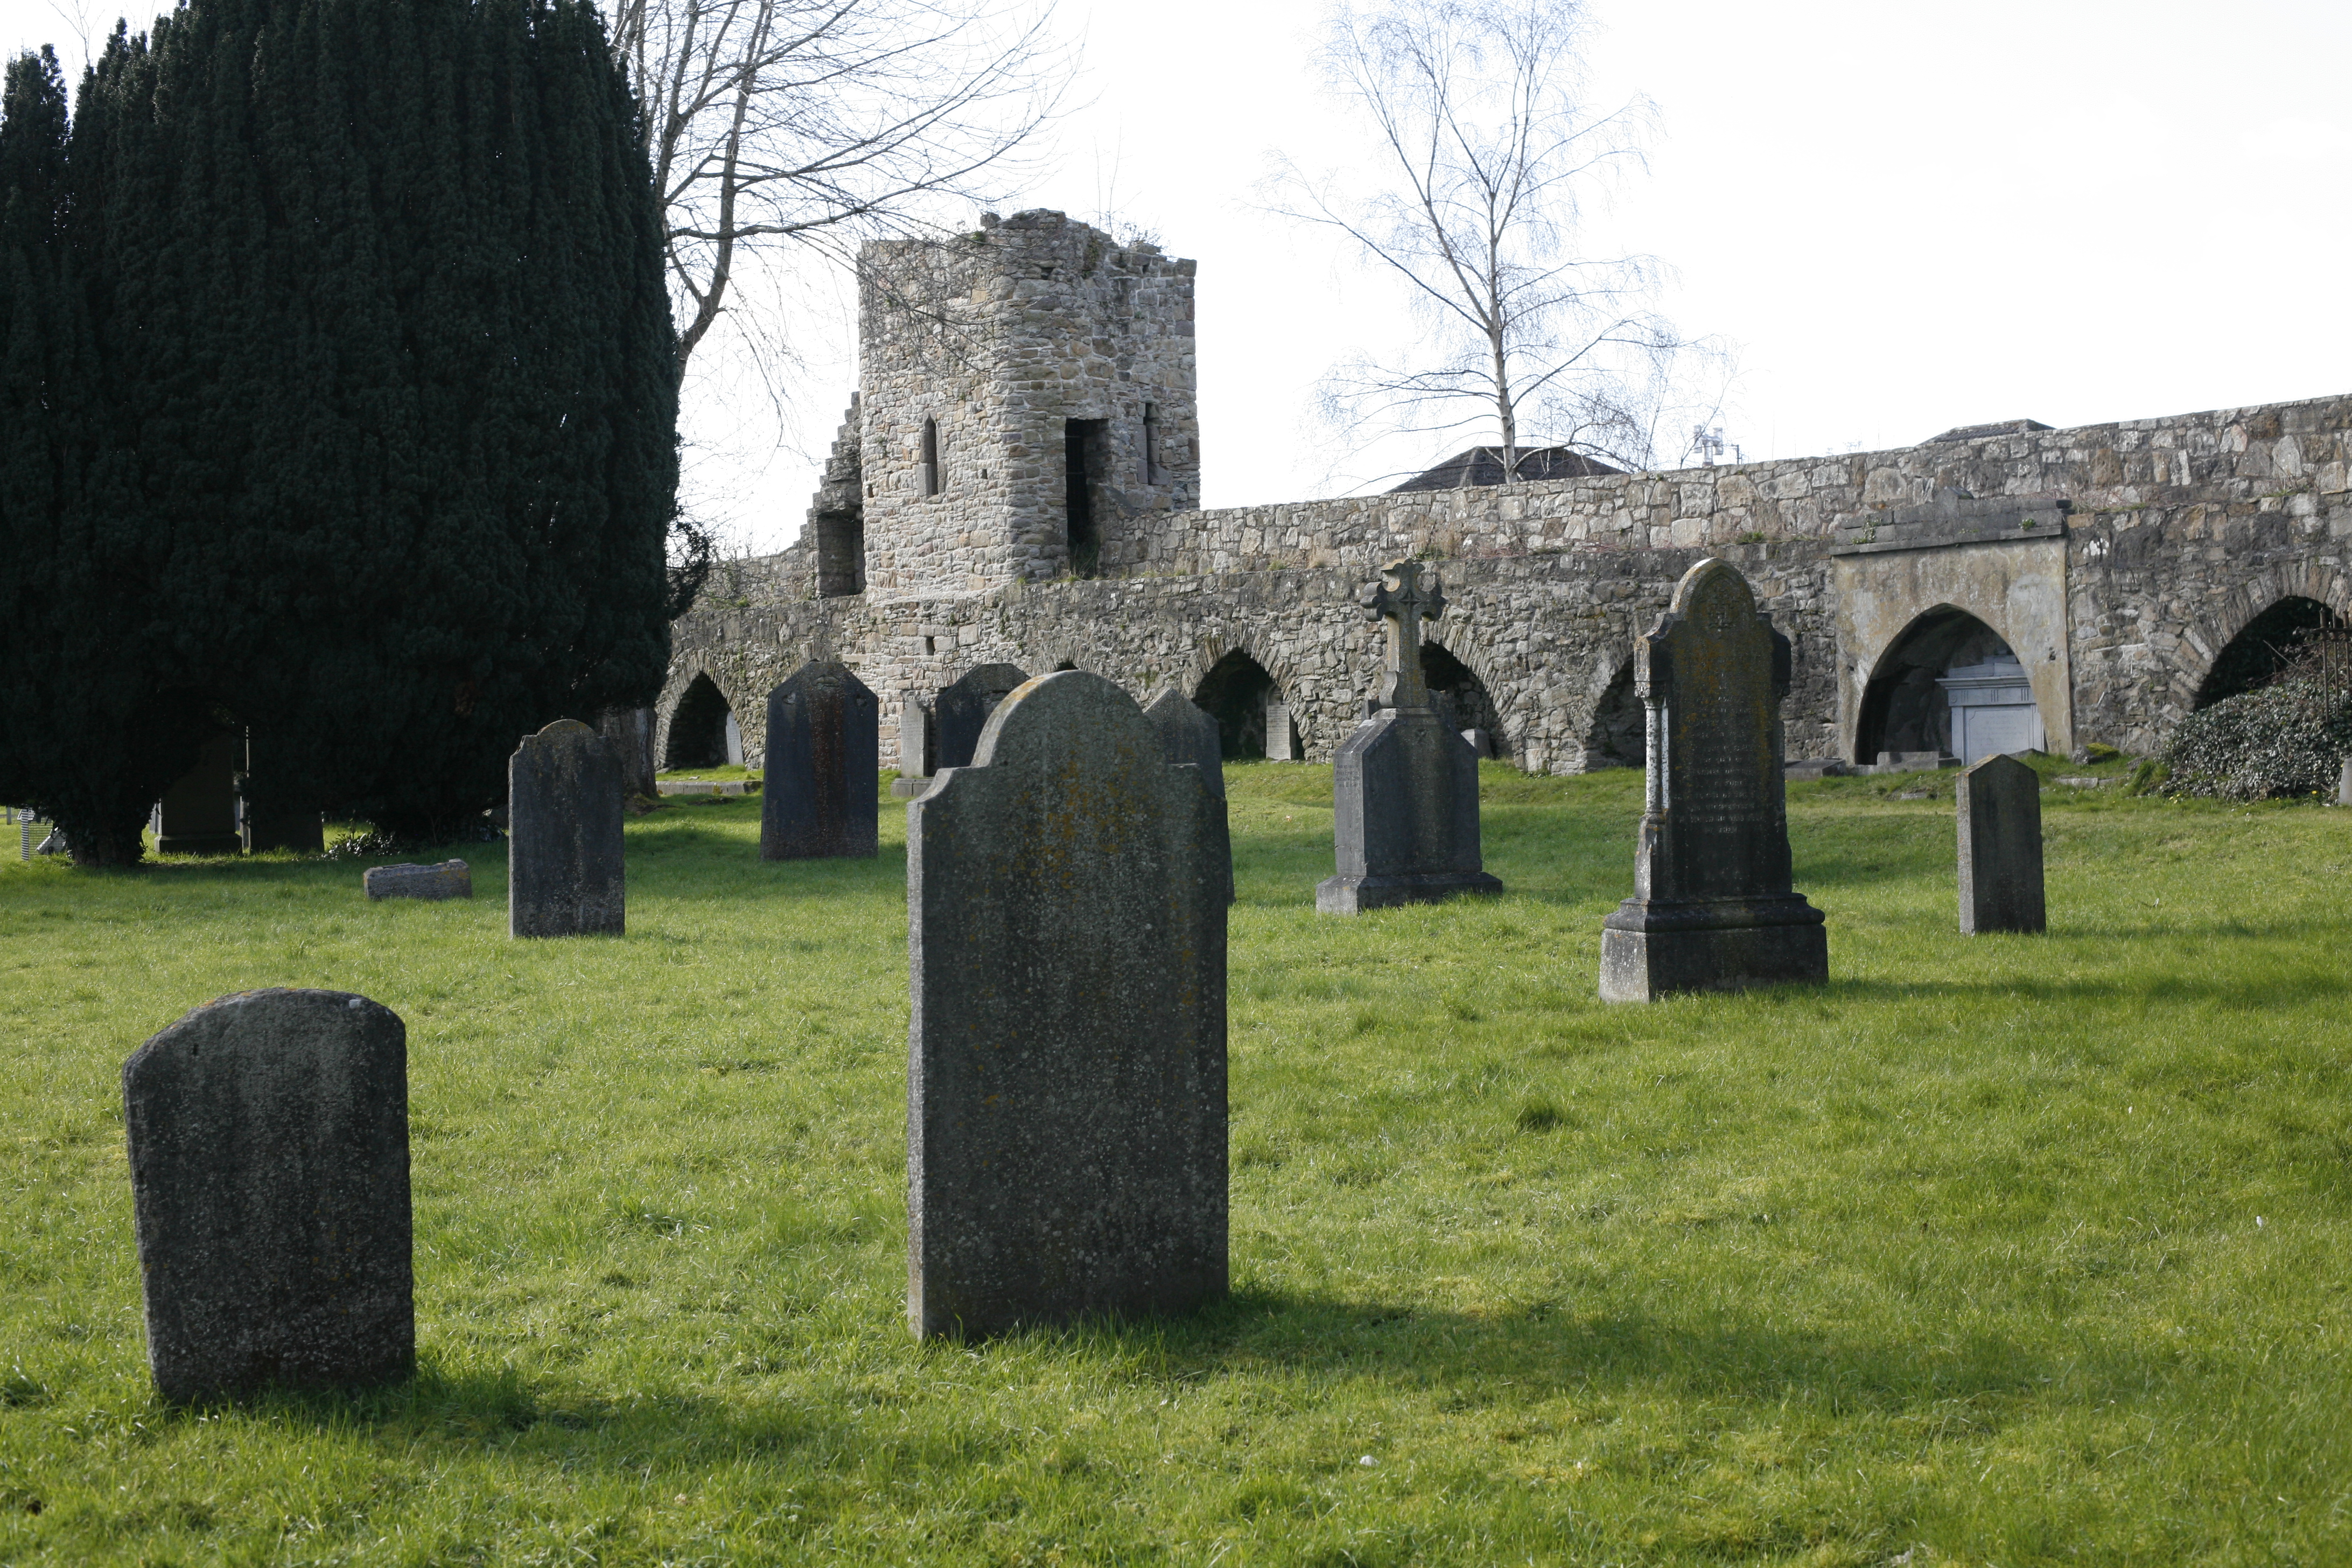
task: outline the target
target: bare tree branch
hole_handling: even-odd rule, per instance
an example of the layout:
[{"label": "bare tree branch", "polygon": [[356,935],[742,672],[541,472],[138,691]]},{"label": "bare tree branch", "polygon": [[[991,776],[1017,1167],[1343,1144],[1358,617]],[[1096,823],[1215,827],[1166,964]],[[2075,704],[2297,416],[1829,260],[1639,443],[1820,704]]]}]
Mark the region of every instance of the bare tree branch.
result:
[{"label": "bare tree branch", "polygon": [[1724,358],[1718,346],[1686,341],[1652,308],[1662,269],[1650,257],[1580,255],[1583,205],[1643,166],[1654,110],[1643,100],[1595,115],[1584,103],[1580,73],[1585,21],[1580,0],[1373,0],[1360,8],[1344,3],[1332,16],[1319,60],[1328,89],[1369,121],[1390,177],[1370,191],[1350,194],[1279,157],[1265,187],[1274,212],[1342,233],[1367,258],[1404,285],[1423,331],[1410,365],[1360,360],[1334,369],[1321,389],[1326,418],[1351,442],[1391,433],[1439,433],[1484,425],[1498,437],[1507,483],[1516,480],[1530,418],[1550,427],[1550,444],[1568,445],[1628,468],[1654,468],[1680,369]]}]

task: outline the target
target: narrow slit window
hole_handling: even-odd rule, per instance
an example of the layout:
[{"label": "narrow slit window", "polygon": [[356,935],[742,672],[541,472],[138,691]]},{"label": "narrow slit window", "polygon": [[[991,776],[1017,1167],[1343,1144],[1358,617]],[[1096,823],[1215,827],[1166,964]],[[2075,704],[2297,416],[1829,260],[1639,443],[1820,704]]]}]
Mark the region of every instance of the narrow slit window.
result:
[{"label": "narrow slit window", "polygon": [[1144,405],[1139,463],[1141,482],[1148,487],[1160,482],[1160,465],[1159,461],[1159,430],[1156,405]]},{"label": "narrow slit window", "polygon": [[935,418],[926,417],[921,429],[919,471],[920,495],[926,498],[934,497],[941,492],[938,426]]}]

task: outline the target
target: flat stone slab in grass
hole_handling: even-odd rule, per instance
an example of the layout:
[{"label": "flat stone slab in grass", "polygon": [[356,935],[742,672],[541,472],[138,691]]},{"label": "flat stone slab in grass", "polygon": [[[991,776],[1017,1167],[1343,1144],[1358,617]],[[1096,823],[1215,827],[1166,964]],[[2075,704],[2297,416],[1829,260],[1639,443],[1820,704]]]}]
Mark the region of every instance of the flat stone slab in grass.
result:
[{"label": "flat stone slab in grass", "polygon": [[1961,773],[1956,781],[1959,930],[1968,934],[1992,931],[2042,932],[2046,928],[2044,863],[2038,773],[2021,760],[2004,754],[1991,757]]},{"label": "flat stone slab in grass", "polygon": [[402,864],[368,868],[363,875],[363,890],[371,900],[399,898],[436,900],[473,897],[473,889],[468,863],[462,859],[453,859],[434,865]]},{"label": "flat stone slab in grass", "polygon": [[1225,807],[1194,766],[1170,766],[1156,730],[1125,691],[1100,677],[1071,670],[1023,685],[991,717],[971,765],[948,770],[908,810],[910,987],[908,1320],[918,1335],[982,1335],[1094,1313],[1183,1311],[1227,1292],[1225,889],[1217,861]]},{"label": "flat stone slab in grass", "polygon": [[616,749],[586,724],[562,719],[524,739],[509,763],[509,932],[516,939],[623,933],[626,925],[622,760]]},{"label": "flat stone slab in grass", "polygon": [[771,691],[767,700],[765,789],[763,793],[761,852],[765,860],[871,857],[878,853],[879,702],[877,697],[847,667],[835,660],[807,664]]},{"label": "flat stone slab in grass", "polygon": [[1635,893],[1605,919],[1599,994],[1611,1002],[1647,1002],[1670,994],[1827,980],[1827,949],[1822,913],[1792,889],[1781,709],[1791,679],[1791,646],[1761,612],[1741,574],[1725,562],[1707,558],[1680,579],[1666,612],[1635,646],[1635,683],[1648,713],[1645,808],[1638,834]]},{"label": "flat stone slab in grass", "polygon": [[415,1367],[405,1031],[399,1016],[366,997],[333,991],[274,989],[231,994],[194,1011],[142,1044],[122,1068],[124,1110],[152,1373],[163,1397],[182,1404],[233,1396],[272,1384],[317,1388],[364,1386],[405,1379]]}]

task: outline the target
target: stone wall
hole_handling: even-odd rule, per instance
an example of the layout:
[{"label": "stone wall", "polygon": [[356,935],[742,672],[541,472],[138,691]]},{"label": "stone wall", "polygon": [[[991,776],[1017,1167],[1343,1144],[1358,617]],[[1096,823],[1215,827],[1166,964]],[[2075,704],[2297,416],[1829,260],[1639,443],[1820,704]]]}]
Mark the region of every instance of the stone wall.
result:
[{"label": "stone wall", "polygon": [[1098,580],[1009,581],[981,591],[814,597],[794,553],[722,566],[701,606],[680,621],[663,720],[694,674],[707,669],[733,706],[756,752],[764,691],[810,657],[842,658],[883,698],[887,754],[905,692],[934,693],[977,663],[1010,661],[1036,675],[1066,664],[1109,676],[1143,698],[1165,683],[1191,689],[1227,649],[1246,649],[1292,700],[1308,758],[1326,760],[1358,718],[1376,675],[1379,637],[1353,598],[1380,561],[1413,553],[1436,559],[1453,606],[1431,635],[1476,673],[1496,706],[1507,753],[1531,771],[1580,771],[1597,704],[1683,570],[1707,552],[1738,563],[1796,649],[1796,684],[1788,709],[1790,756],[1836,755],[1853,737],[1840,687],[1866,677],[1902,607],[1857,629],[1842,605],[1830,552],[1839,537],[1949,487],[1990,496],[2063,497],[2065,634],[2073,711],[2050,725],[2057,734],[2149,751],[2189,708],[2204,672],[2236,631],[2284,594],[2304,595],[2351,613],[2352,396],[2063,431],[2032,432],[1834,458],[1163,516],[1155,551]]}]

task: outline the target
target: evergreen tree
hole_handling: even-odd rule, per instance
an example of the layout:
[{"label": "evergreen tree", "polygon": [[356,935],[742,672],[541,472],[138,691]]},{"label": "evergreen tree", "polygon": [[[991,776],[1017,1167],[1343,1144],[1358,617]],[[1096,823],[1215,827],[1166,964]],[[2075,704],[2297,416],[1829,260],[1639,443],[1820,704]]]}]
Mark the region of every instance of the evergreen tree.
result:
[{"label": "evergreen tree", "polygon": [[258,767],[248,795],[263,804],[331,807],[409,834],[445,832],[498,797],[517,737],[552,718],[648,699],[667,662],[665,550],[675,487],[675,350],[661,269],[658,218],[626,91],[608,63],[600,22],[583,0],[193,0],[142,40],[120,29],[85,82],[67,151],[66,243],[101,395],[88,416],[83,506],[100,531],[137,543],[147,623],[163,629],[141,696],[251,728]]}]

